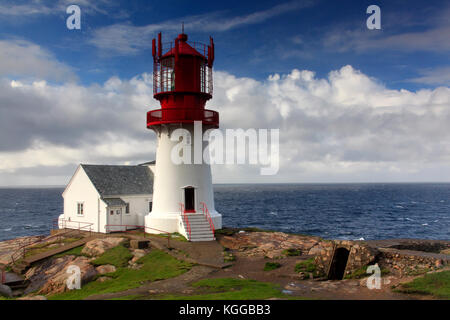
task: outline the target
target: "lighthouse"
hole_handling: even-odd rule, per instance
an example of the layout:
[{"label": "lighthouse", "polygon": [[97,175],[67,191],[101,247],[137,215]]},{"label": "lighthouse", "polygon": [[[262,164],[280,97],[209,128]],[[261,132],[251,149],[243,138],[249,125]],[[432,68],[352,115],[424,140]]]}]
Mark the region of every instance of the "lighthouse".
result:
[{"label": "lighthouse", "polygon": [[[160,32],[152,42],[153,68],[153,84],[154,98],[160,102],[160,109],[147,112],[147,128],[153,130],[157,136],[156,162],[154,168],[153,201],[151,211],[145,217],[146,232],[152,233],[171,232],[178,232],[191,241],[214,241],[214,231],[222,227],[222,217],[215,209],[210,165],[204,161],[194,161],[198,156],[199,152],[203,153],[208,146],[208,142],[198,138],[199,133],[202,137],[206,130],[219,127],[219,115],[216,111],[205,109],[206,102],[212,98],[213,88],[212,68],[214,60],[214,43],[211,37],[209,45],[188,41],[187,35],[183,32],[172,42],[163,45]],[[183,152],[190,152],[190,163],[173,161],[173,153],[181,142],[187,147],[179,151],[179,156],[184,157]],[[178,139],[174,139],[174,132],[180,132],[180,128],[187,133]]]}]

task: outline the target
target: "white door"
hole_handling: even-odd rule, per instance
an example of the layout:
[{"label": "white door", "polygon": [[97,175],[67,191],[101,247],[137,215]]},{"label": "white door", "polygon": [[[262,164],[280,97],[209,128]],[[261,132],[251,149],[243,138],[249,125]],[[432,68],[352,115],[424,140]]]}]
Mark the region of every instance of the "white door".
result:
[{"label": "white door", "polygon": [[108,208],[108,226],[109,224],[108,230],[111,232],[124,231],[125,229],[126,228],[122,226],[122,208],[115,207],[111,208]]}]

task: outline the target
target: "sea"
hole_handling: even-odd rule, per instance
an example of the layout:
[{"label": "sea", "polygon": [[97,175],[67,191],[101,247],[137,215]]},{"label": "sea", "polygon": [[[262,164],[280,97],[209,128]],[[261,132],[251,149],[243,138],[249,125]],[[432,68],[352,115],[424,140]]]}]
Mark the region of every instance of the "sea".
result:
[{"label": "sea", "polygon": [[[399,238],[433,239],[450,240],[450,183],[381,183],[373,184],[214,184],[216,210],[223,215],[223,225],[236,228],[253,227],[269,230],[314,235],[329,239],[365,240]],[[62,188],[43,188],[0,188],[0,241],[24,236],[48,234],[55,220],[63,211]]]}]

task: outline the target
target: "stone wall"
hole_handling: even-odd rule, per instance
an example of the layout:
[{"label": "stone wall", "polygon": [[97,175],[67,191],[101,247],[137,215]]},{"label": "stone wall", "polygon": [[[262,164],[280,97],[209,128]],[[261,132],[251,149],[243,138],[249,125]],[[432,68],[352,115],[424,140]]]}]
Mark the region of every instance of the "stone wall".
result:
[{"label": "stone wall", "polygon": [[380,248],[381,253],[378,262],[381,268],[387,268],[392,272],[401,276],[406,275],[413,275],[423,273],[441,268],[442,267],[450,264],[450,255],[404,250],[400,250],[392,248]]},{"label": "stone wall", "polygon": [[370,247],[363,242],[343,240],[336,240],[332,241],[329,241],[326,246],[322,241],[323,249],[317,256],[316,254],[315,262],[317,266],[324,274],[328,273],[335,250],[339,248],[344,248],[348,250],[349,254],[344,276],[349,275],[360,268],[368,265],[374,263],[379,252],[375,249]]}]

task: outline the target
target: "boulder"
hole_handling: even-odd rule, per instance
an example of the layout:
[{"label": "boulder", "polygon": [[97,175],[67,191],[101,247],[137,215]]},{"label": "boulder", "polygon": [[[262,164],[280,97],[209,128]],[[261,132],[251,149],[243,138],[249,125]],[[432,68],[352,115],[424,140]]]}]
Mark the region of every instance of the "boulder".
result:
[{"label": "boulder", "polygon": [[96,272],[97,270],[98,274],[102,274],[111,273],[116,271],[116,267],[112,265],[101,265],[97,267],[96,268]]},{"label": "boulder", "polygon": [[48,278],[46,282],[43,286],[38,293],[41,294],[52,294],[61,293],[69,290],[67,287],[67,280],[71,274],[67,272],[69,267],[73,266],[77,266],[80,270],[80,275],[81,285],[82,285],[90,281],[96,276],[97,272],[93,266],[89,263],[89,259],[85,257],[80,256],[67,263],[63,269],[55,274]]},{"label": "boulder", "polygon": [[104,282],[112,279],[112,278],[104,276],[102,276],[96,279],[98,280],[95,281],[100,282]]},{"label": "boulder", "polygon": [[132,251],[133,257],[129,262],[129,264],[133,264],[137,263],[137,261],[141,258],[146,255],[146,251],[141,249],[136,249]]},{"label": "boulder", "polygon": [[84,254],[88,256],[93,257],[102,255],[105,251],[114,247],[120,244],[125,241],[125,238],[113,237],[106,237],[108,238],[96,239],[92,240],[86,243],[82,251],[82,254]]},{"label": "boulder", "polygon": [[0,295],[5,297],[10,298],[12,297],[12,291],[10,287],[6,285],[0,284]]}]

